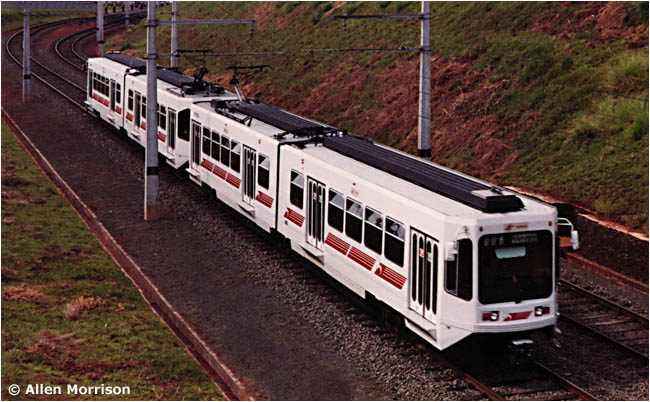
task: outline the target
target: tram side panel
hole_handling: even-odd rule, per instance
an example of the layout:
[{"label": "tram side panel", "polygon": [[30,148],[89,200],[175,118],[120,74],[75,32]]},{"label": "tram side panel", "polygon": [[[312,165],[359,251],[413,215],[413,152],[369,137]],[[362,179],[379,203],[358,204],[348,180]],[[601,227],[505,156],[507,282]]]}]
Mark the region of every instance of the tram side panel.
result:
[{"label": "tram side panel", "polygon": [[217,198],[248,218],[266,231],[270,231],[275,225],[277,156],[277,141],[259,133],[253,129],[198,105],[194,105],[192,109],[191,130],[191,142],[190,147],[195,154],[190,159],[191,168],[200,171],[200,181],[215,190]]},{"label": "tram side panel", "polygon": [[86,104],[98,113],[101,118],[118,129],[122,128],[124,116],[124,97],[123,78],[126,72],[126,67],[112,61],[101,58],[92,58],[88,60],[87,91],[87,97]]}]

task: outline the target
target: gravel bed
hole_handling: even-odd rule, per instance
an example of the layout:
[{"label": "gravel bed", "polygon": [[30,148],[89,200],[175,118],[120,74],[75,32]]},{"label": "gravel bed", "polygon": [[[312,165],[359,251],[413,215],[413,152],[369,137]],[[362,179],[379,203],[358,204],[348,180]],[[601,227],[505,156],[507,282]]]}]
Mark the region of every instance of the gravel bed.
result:
[{"label": "gravel bed", "polygon": [[[34,82],[34,99],[29,116],[21,115],[17,119],[59,171],[98,215],[102,221],[195,328],[199,330],[214,349],[274,399],[356,399],[465,400],[479,397],[478,393],[468,387],[448,370],[440,367],[422,345],[409,343],[376,327],[375,322],[333,287],[324,284],[308,263],[297,260],[290,252],[279,249],[230,209],[211,199],[184,178],[162,164],[160,185],[162,220],[151,224],[142,224],[143,151],[106,125],[80,113],[75,108]],[[648,399],[647,369],[621,370],[627,361],[598,361],[598,349],[603,344],[569,328],[558,338],[561,348],[553,347],[546,337],[538,338],[540,353],[546,361],[573,374],[572,379],[601,393],[608,399]],[[630,300],[631,307],[647,312],[647,297],[631,296],[637,293],[589,275],[580,275],[578,269],[563,264],[564,278],[575,277],[582,285],[599,286],[603,293]],[[22,109],[15,99],[20,92],[20,70],[4,56],[2,74],[4,82],[2,89],[6,108],[13,113]],[[52,122],[46,134],[39,133],[40,121]],[[249,307],[241,305],[253,300]]]}]

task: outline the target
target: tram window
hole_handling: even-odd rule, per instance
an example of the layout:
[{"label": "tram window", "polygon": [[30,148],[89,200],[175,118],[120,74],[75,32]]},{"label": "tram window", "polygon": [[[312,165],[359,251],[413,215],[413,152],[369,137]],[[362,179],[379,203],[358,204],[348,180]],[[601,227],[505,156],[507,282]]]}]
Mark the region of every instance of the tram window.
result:
[{"label": "tram window", "polygon": [[386,217],[385,237],[384,255],[388,260],[400,266],[403,266],[404,254],[404,239],[405,233],[404,226],[389,217]]},{"label": "tram window", "polygon": [[451,261],[447,261],[445,276],[445,287],[448,293],[455,295],[465,300],[471,300],[472,296],[472,243],[470,239],[462,239],[458,241],[458,253],[455,260]]},{"label": "tram window", "polygon": [[226,166],[228,167],[230,164],[230,141],[228,137],[222,136],[221,139],[221,163]]},{"label": "tram window", "polygon": [[365,233],[364,240],[364,244],[370,249],[381,255],[382,249],[383,219],[382,214],[367,207],[365,209],[365,222],[364,229]]},{"label": "tram window", "polygon": [[212,131],[211,135],[212,139],[212,143],[211,154],[212,158],[219,162],[220,158],[220,137],[218,133],[214,131]]},{"label": "tram window", "polygon": [[231,169],[239,174],[240,170],[240,165],[241,145],[236,141],[232,140],[231,143]]},{"label": "tram window", "polygon": [[121,84],[117,83],[116,82],[115,89],[115,95],[116,103],[121,105]]},{"label": "tram window", "polygon": [[159,105],[158,110],[158,124],[160,128],[165,129],[166,129],[167,124],[166,120],[167,112],[167,108],[163,105]]},{"label": "tram window", "polygon": [[270,159],[266,156],[258,153],[258,184],[265,189],[269,189],[270,177]]},{"label": "tram window", "polygon": [[145,96],[142,96],[141,107],[141,116],[142,120],[146,120],[146,108],[147,110],[146,103],[147,101]]},{"label": "tram window", "polygon": [[133,111],[134,105],[134,94],[133,90],[128,90],[128,102],[127,106],[129,111]]},{"label": "tram window", "polygon": [[360,243],[361,243],[362,239],[362,229],[363,213],[363,209],[360,203],[348,198],[346,201],[346,226],[345,224],[346,231],[346,235]]},{"label": "tram window", "polygon": [[303,198],[304,180],[304,176],[298,172],[291,170],[290,197],[290,203],[301,209],[303,208]]},{"label": "tram window", "polygon": [[204,155],[210,156],[211,154],[211,143],[212,145],[210,131],[207,127],[203,127],[202,146],[202,151]]},{"label": "tram window", "polygon": [[330,189],[329,192],[328,217],[328,222],[329,226],[339,231],[339,232],[343,232],[344,224],[344,208],[345,200],[343,195],[334,190]]},{"label": "tram window", "polygon": [[186,109],[178,112],[178,138],[185,141],[189,141],[190,137],[189,131],[190,123],[190,109]]}]

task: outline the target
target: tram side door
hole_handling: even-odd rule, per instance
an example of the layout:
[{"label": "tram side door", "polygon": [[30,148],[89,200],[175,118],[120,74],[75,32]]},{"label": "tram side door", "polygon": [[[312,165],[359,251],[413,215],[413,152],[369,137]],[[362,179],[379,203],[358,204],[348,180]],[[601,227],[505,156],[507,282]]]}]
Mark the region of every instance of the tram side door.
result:
[{"label": "tram side door", "polygon": [[409,278],[409,307],[420,314],[425,318],[429,320],[433,320],[437,312],[438,274],[439,245],[437,240],[412,228],[411,233],[410,269]]},{"label": "tram side door", "polygon": [[192,120],[192,136],[191,140],[192,144],[191,149],[191,168],[197,169],[200,163],[200,157],[201,135],[201,126],[197,121]]},{"label": "tram side door", "polygon": [[323,244],[325,211],[325,186],[311,178],[308,178],[307,219],[307,242],[317,248],[322,250]]},{"label": "tram side door", "polygon": [[256,151],[248,147],[244,146],[244,159],[243,180],[244,184],[243,189],[243,201],[249,204],[253,205],[255,199],[256,185]]}]

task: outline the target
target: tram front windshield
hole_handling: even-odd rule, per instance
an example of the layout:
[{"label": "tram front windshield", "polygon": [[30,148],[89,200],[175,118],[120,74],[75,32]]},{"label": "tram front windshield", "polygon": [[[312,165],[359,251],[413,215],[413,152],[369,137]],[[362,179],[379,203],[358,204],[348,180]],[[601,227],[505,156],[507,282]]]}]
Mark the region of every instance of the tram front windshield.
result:
[{"label": "tram front windshield", "polygon": [[485,235],[480,238],[479,243],[479,301],[484,304],[514,301],[519,302],[525,300],[549,297],[552,293],[553,240],[551,232],[546,230],[525,232]]}]

